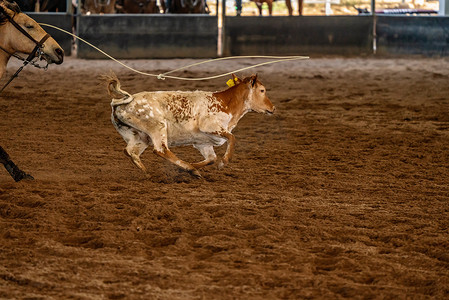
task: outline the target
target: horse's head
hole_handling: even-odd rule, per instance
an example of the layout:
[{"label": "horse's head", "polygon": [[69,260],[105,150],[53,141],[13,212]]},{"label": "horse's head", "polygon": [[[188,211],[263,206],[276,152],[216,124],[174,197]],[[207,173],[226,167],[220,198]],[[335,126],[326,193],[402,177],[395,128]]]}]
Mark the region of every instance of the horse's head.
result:
[{"label": "horse's head", "polygon": [[0,1],[0,41],[3,47],[11,53],[19,52],[29,54],[38,46],[42,58],[46,60],[49,63],[61,64],[63,62],[64,52],[57,42],[51,37],[46,37],[47,34],[38,23],[24,13],[22,13],[16,3],[5,1]]}]

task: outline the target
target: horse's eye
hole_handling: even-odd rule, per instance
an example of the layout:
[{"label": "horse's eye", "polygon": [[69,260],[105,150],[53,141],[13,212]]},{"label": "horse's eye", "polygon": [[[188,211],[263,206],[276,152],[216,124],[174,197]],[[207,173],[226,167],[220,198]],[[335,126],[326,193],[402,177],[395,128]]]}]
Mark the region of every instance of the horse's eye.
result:
[{"label": "horse's eye", "polygon": [[35,27],[31,24],[27,24],[24,26],[28,29],[32,29]]}]

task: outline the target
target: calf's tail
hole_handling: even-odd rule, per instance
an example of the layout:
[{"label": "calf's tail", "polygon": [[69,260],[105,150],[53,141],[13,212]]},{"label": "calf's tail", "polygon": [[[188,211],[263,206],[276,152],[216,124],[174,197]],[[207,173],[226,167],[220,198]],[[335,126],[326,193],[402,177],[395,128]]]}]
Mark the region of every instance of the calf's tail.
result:
[{"label": "calf's tail", "polygon": [[115,107],[116,106],[131,103],[129,102],[133,101],[133,96],[127,92],[121,89],[120,84],[120,82],[117,77],[114,73],[111,73],[111,75],[104,75],[103,77],[106,81],[107,82],[108,94],[112,97],[111,106]]}]

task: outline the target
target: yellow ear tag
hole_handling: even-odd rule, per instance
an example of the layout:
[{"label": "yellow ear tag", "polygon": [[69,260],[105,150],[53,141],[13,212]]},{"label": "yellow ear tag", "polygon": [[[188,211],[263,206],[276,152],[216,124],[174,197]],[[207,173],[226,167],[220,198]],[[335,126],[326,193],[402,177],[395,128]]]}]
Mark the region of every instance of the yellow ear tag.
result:
[{"label": "yellow ear tag", "polygon": [[233,87],[235,84],[234,79],[229,79],[226,83],[229,87]]}]

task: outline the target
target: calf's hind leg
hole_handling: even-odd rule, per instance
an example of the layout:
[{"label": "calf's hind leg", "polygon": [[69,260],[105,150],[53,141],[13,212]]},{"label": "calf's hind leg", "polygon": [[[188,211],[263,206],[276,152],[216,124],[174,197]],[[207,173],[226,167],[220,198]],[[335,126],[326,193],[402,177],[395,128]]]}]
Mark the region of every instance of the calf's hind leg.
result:
[{"label": "calf's hind leg", "polygon": [[144,147],[143,148],[142,144],[137,144],[130,146],[129,144],[124,150],[125,155],[126,155],[131,158],[131,161],[139,168],[143,171],[145,172],[147,171],[145,166],[143,164],[140,159],[140,154],[145,150],[146,146]]},{"label": "calf's hind leg", "polygon": [[214,163],[215,163],[217,157],[215,153],[212,145],[194,145],[194,149],[195,148],[200,151],[204,158],[206,158],[202,161],[197,163],[192,163],[192,166],[198,169]]},{"label": "calf's hind leg", "polygon": [[155,123],[139,122],[135,122],[135,127],[143,133],[149,136],[154,146],[153,152],[158,155],[166,159],[179,167],[184,170],[188,171],[193,175],[197,177],[201,177],[201,176],[197,169],[191,165],[191,164],[180,159],[172,152],[167,147],[168,143],[167,138],[167,127],[166,123],[162,122]]},{"label": "calf's hind leg", "polygon": [[118,130],[123,137],[127,144],[126,148],[124,150],[125,155],[131,158],[131,161],[139,168],[146,173],[146,169],[140,159],[140,155],[142,154],[149,145],[148,140],[148,136],[145,134],[129,127],[121,126]]}]

